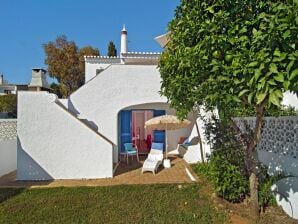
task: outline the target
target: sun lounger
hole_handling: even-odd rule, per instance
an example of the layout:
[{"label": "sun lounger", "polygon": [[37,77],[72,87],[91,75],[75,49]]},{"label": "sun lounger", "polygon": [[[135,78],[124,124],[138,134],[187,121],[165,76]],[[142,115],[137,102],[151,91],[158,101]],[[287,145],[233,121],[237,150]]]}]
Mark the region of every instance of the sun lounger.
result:
[{"label": "sun lounger", "polygon": [[153,172],[154,175],[157,171],[158,167],[162,164],[163,158],[163,143],[154,143],[153,141],[150,152],[147,158],[144,162],[142,169],[142,173],[147,172],[145,171]]}]

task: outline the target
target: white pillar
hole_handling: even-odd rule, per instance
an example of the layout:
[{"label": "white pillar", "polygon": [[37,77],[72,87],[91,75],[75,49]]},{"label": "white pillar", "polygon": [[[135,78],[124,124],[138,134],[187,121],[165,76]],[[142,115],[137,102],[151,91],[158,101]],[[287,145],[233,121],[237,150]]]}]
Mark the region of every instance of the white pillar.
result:
[{"label": "white pillar", "polygon": [[121,33],[121,49],[120,53],[121,63],[124,64],[124,59],[122,54],[125,53],[127,53],[127,32],[125,28],[125,25],[124,25],[122,30]]},{"label": "white pillar", "polygon": [[0,78],[0,85],[3,85],[4,83],[4,78],[2,77],[4,77],[1,73]]}]

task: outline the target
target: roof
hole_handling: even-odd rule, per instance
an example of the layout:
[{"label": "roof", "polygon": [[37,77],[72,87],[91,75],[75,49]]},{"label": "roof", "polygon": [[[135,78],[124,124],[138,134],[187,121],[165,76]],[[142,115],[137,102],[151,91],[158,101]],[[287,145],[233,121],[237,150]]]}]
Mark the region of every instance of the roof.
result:
[{"label": "roof", "polygon": [[167,33],[154,38],[160,45],[163,49],[165,47],[169,40],[169,35],[170,33],[169,32]]},{"label": "roof", "polygon": [[121,64],[122,59],[123,60],[125,65],[126,64],[134,64],[155,65],[159,62],[158,61],[161,54],[160,52],[129,52],[125,53],[121,53],[121,57],[117,57],[99,56],[84,56],[86,62],[94,63],[113,64]]}]

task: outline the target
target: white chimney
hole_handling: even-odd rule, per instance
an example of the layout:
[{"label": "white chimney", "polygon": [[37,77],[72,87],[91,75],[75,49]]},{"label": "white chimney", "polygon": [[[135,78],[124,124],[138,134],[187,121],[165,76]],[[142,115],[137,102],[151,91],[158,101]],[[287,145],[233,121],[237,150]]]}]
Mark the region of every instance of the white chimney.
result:
[{"label": "white chimney", "polygon": [[45,70],[41,68],[32,68],[32,77],[31,81],[29,85],[29,90],[33,90],[38,91],[50,88],[46,78],[46,70]]},{"label": "white chimney", "polygon": [[125,28],[125,25],[124,25],[122,30],[121,33],[121,49],[120,53],[121,63],[124,64],[124,59],[122,54],[125,53],[127,53],[127,32]]},{"label": "white chimney", "polygon": [[0,85],[3,85],[4,83],[4,78],[2,73],[0,76]]}]

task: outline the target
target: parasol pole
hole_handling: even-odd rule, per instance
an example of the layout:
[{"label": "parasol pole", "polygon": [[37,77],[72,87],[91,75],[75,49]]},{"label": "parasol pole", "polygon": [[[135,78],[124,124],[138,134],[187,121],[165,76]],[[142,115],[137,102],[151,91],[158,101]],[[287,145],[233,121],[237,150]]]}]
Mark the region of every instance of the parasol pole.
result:
[{"label": "parasol pole", "polygon": [[167,122],[166,125],[165,135],[166,139],[166,159],[168,159],[167,156],[168,145],[167,142]]}]

